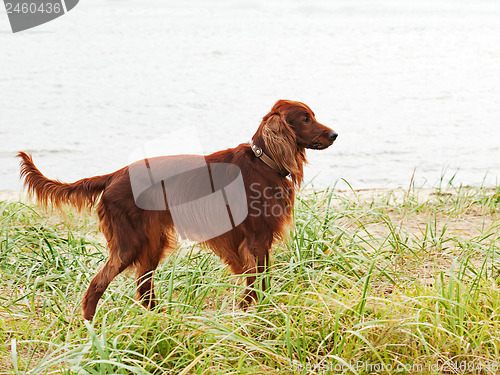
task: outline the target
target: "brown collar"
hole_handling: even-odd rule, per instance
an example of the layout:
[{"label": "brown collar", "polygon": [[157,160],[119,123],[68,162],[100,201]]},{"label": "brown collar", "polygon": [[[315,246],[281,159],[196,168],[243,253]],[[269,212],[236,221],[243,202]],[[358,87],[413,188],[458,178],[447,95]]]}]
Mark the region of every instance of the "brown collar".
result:
[{"label": "brown collar", "polygon": [[266,155],[262,149],[256,145],[251,141],[250,140],[250,145],[252,150],[256,157],[263,161],[266,164],[274,170],[279,173],[281,177],[286,177],[290,174],[288,171],[280,169],[279,167],[274,160],[273,160],[267,155]]}]

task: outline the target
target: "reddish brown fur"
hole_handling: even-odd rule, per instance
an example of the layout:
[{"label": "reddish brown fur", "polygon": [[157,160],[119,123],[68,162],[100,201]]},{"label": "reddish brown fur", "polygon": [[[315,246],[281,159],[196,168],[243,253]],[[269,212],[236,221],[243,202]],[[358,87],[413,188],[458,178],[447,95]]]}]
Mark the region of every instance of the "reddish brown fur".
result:
[{"label": "reddish brown fur", "polygon": [[[323,149],[332,144],[337,135],[333,131],[315,120],[314,113],[304,104],[298,102],[279,100],[264,118],[252,140],[284,170],[290,171],[290,178],[285,178],[256,157],[248,144],[241,144],[235,148],[217,152],[205,157],[207,163],[232,163],[240,168],[247,193],[248,205],[248,215],[242,223],[226,233],[203,242],[227,263],[235,274],[256,274],[265,272],[269,263],[269,252],[274,241],[285,236],[286,226],[291,222],[295,191],[303,181],[303,166],[306,162],[305,148]],[[83,179],[69,184],[46,178],[35,166],[30,155],[19,151],[21,162],[21,175],[29,193],[35,196],[40,203],[53,205],[70,204],[80,209],[97,204],[100,227],[108,242],[109,258],[105,265],[92,280],[83,298],[82,305],[84,319],[93,319],[98,301],[114,277],[130,266],[136,266],[138,289],[138,296],[146,307],[154,309],[155,301],[152,276],[166,250],[176,247],[176,232],[170,211],[151,211],[138,208],[133,197],[128,167],[106,175]],[[283,208],[281,215],[263,215],[259,209],[265,206]],[[243,301],[243,308],[256,299],[256,292],[249,288]],[[255,194],[254,188],[261,192],[266,190],[286,192],[285,194]],[[247,276],[247,286],[252,287],[257,277]]]}]

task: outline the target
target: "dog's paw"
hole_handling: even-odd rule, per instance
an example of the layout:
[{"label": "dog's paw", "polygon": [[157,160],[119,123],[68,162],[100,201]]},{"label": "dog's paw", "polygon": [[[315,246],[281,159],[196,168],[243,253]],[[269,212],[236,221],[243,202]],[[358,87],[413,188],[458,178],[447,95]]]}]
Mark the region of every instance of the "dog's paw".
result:
[{"label": "dog's paw", "polygon": [[255,291],[247,291],[243,296],[243,297],[239,302],[239,306],[243,311],[247,311],[248,308],[253,304],[257,302],[257,296]]}]

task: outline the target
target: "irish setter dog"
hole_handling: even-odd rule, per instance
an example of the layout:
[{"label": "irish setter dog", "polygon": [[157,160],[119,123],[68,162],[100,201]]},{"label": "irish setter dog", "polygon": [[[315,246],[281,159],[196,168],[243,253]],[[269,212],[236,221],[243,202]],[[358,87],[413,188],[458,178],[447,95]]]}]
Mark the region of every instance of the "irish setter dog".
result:
[{"label": "irish setter dog", "polygon": [[73,183],[64,183],[46,178],[35,166],[29,153],[19,152],[22,178],[29,194],[43,205],[71,204],[79,209],[89,208],[96,204],[101,230],[106,238],[110,256],[103,267],[92,280],[83,298],[82,305],[84,318],[89,320],[93,318],[99,300],[110,283],[120,273],[132,265],[136,269],[138,297],[146,308],[155,308],[153,273],[165,253],[175,248],[178,235],[194,240],[208,247],[226,263],[234,274],[245,275],[248,288],[241,302],[243,309],[257,299],[254,286],[257,275],[265,272],[269,264],[269,253],[274,241],[283,239],[292,220],[292,211],[296,191],[303,179],[303,166],[306,162],[305,148],[320,150],[331,146],[338,134],[316,121],[315,115],[307,105],[295,101],[279,100],[263,119],[251,142],[205,156],[186,155],[157,157],[139,161],[110,174],[82,179]]}]

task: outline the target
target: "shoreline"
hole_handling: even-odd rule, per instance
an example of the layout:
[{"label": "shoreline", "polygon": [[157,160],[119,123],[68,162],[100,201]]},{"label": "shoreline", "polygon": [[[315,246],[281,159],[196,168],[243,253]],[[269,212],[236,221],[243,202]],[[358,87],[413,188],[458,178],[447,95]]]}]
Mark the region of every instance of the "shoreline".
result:
[{"label": "shoreline", "polygon": [[[382,194],[391,192],[397,198],[403,198],[405,195],[418,193],[417,195],[419,199],[428,199],[434,195],[446,195],[451,196],[455,194],[459,188],[472,189],[483,189],[487,191],[495,192],[498,188],[493,186],[465,186],[461,187],[447,186],[443,188],[439,187],[401,187],[375,188],[345,189],[335,189],[334,192],[338,197],[355,198],[361,201],[372,200],[378,197]],[[22,202],[36,204],[34,201],[30,201],[26,192],[27,191],[7,190],[0,190],[0,201],[20,201]],[[322,192],[327,190],[329,188],[319,189],[304,188],[299,190],[299,194],[308,194],[314,192]]]}]

